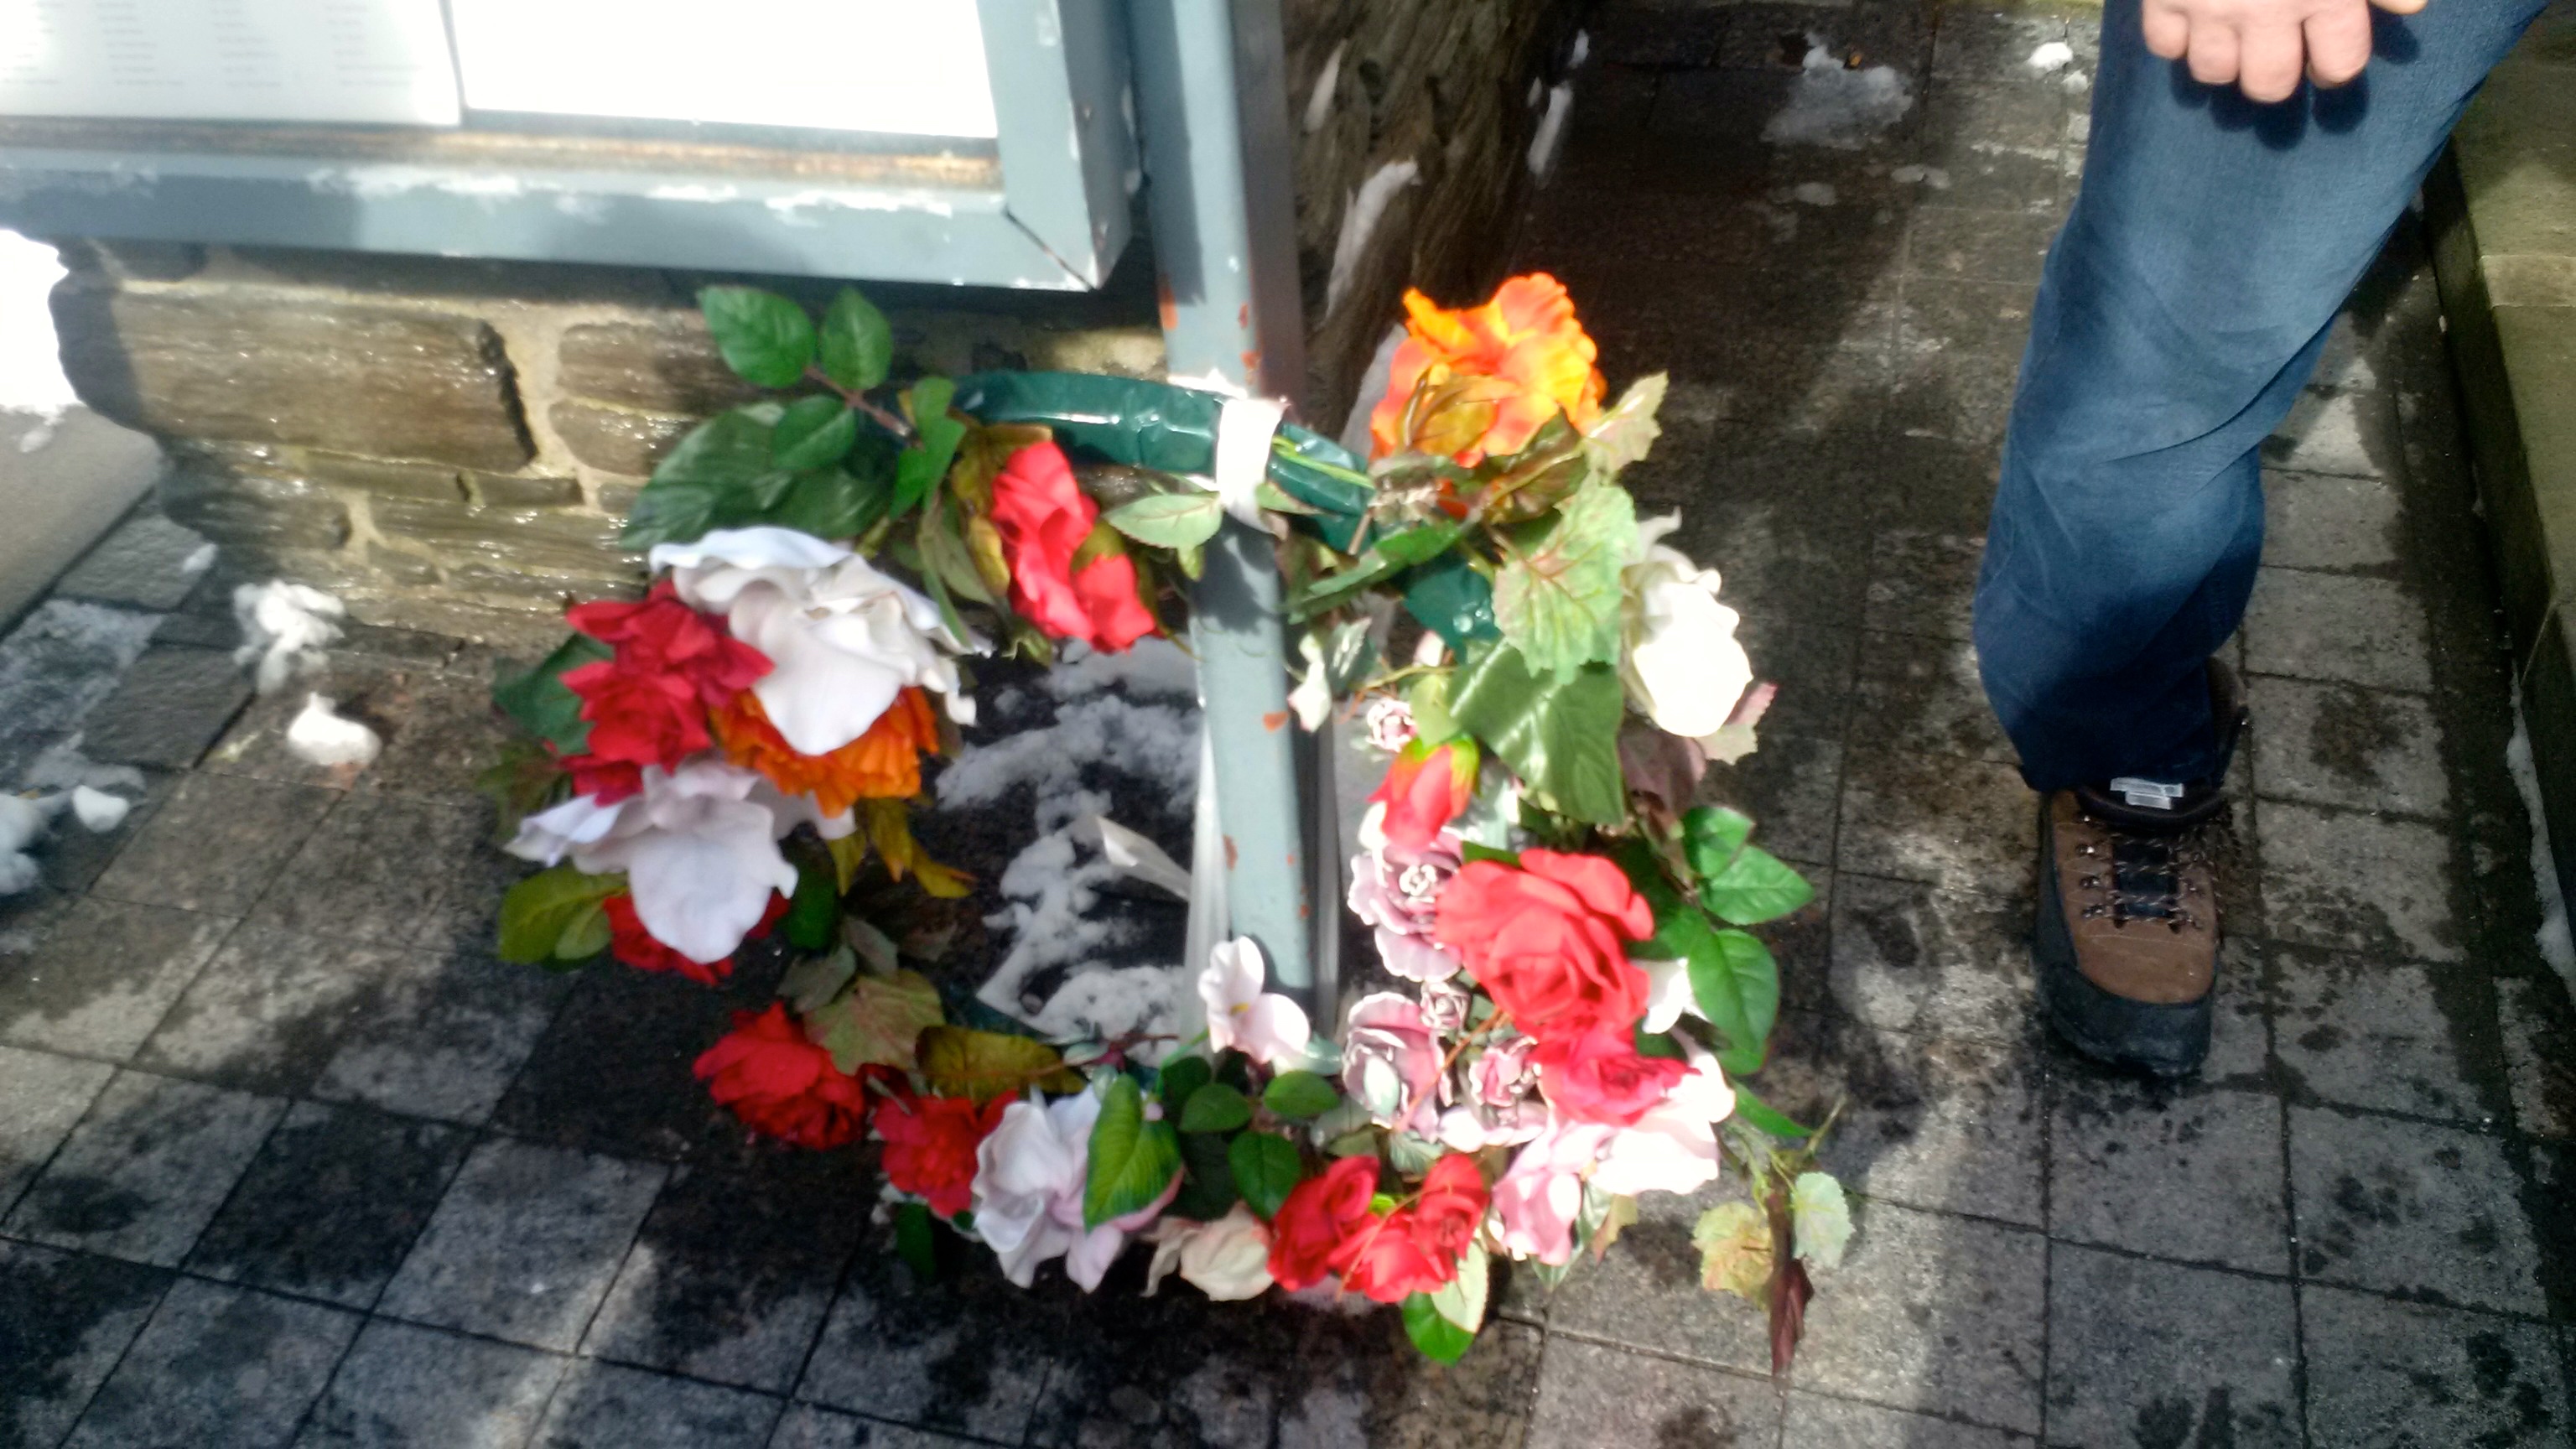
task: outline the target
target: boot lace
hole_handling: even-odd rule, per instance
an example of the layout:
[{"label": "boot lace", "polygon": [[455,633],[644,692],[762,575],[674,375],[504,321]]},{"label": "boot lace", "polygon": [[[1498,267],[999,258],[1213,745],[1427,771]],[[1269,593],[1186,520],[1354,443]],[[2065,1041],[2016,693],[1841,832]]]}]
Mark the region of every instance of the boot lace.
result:
[{"label": "boot lace", "polygon": [[2206,825],[2181,831],[2151,833],[2129,828],[2086,812],[2081,821],[2098,833],[2098,839],[2078,842],[2077,855],[2083,859],[2075,883],[2087,898],[2080,914],[2087,919],[2109,918],[2115,928],[2160,925],[2176,933],[2205,925],[2213,914],[2208,892],[2195,868],[2212,865]]}]

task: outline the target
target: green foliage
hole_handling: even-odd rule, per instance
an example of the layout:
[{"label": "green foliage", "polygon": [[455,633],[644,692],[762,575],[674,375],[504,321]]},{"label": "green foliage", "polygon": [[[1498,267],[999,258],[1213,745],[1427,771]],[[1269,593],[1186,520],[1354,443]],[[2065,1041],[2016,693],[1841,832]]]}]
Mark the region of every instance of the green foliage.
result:
[{"label": "green foliage", "polygon": [[1285,1137],[1269,1132],[1245,1131],[1234,1137],[1226,1155],[1235,1186],[1248,1206],[1265,1221],[1272,1219],[1303,1176],[1303,1162],[1296,1146]]},{"label": "green foliage", "polygon": [[1318,1116],[1338,1105],[1341,1099],[1340,1093],[1328,1079],[1310,1071],[1287,1071],[1276,1075],[1263,1094],[1263,1105],[1276,1115],[1294,1120],[1302,1120]]},{"label": "green foliage", "polygon": [[793,472],[822,468],[837,463],[847,455],[858,434],[857,415],[839,398],[818,394],[797,399],[786,407],[773,431],[771,443],[772,460],[776,467]]},{"label": "green foliage", "polygon": [[1212,493],[1149,494],[1104,512],[1101,519],[1123,535],[1150,546],[1178,549],[1201,545],[1216,535],[1224,517],[1219,499]]},{"label": "green foliage", "polygon": [[948,378],[933,376],[918,380],[904,397],[918,437],[897,459],[895,485],[889,513],[899,518],[920,504],[947,474],[967,433],[967,426],[950,413],[956,385]]},{"label": "green foliage", "polygon": [[1735,1094],[1737,1119],[1772,1136],[1795,1140],[1813,1137],[1815,1129],[1804,1126],[1780,1112],[1754,1094],[1739,1081],[1730,1084]]},{"label": "green foliage", "polygon": [[1214,1079],[1214,1065],[1203,1056],[1187,1055],[1175,1057],[1165,1062],[1158,1073],[1157,1094],[1168,1115],[1185,1113],[1187,1103],[1196,1091]]},{"label": "green foliage", "polygon": [[1636,549],[1637,529],[1633,502],[1624,490],[1604,484],[1576,493],[1538,542],[1504,563],[1494,581],[1493,613],[1503,635],[1520,653],[1533,673],[1569,681],[1583,665],[1618,659],[1623,592],[1621,574]]},{"label": "green foliage", "polygon": [[[716,529],[771,524],[830,538],[854,538],[885,516],[893,495],[896,444],[879,432],[856,432],[838,462],[799,471],[777,465],[777,440],[790,409],[772,401],[730,409],[696,428],[665,458],[636,500],[620,541],[636,550],[666,542],[691,542]],[[830,399],[806,399],[795,405],[810,420],[820,414],[806,404]]]},{"label": "green foliage", "polygon": [[1406,1298],[1400,1306],[1401,1316],[1409,1338],[1420,1352],[1437,1362],[1451,1364],[1457,1363],[1474,1343],[1475,1333],[1453,1322],[1441,1312],[1432,1295],[1417,1292]]},{"label": "green foliage", "polygon": [[790,966],[780,982],[778,993],[793,1011],[801,1015],[819,1010],[841,992],[857,973],[858,961],[855,951],[846,945],[825,953],[803,957]]},{"label": "green foliage", "polygon": [[1557,814],[1592,824],[1617,825],[1626,819],[1627,797],[1615,740],[1624,708],[1624,688],[1608,664],[1585,665],[1566,680],[1535,673],[1509,643],[1478,651],[1459,668],[1450,685],[1448,706],[1455,720],[1487,744],[1531,786]]},{"label": "green foliage", "polygon": [[884,383],[891,369],[894,342],[890,325],[882,313],[857,290],[845,287],[836,295],[826,312],[819,338],[819,367],[827,379],[846,392],[862,392]]},{"label": "green foliage", "polygon": [[937,985],[915,972],[904,970],[885,975],[859,975],[846,993],[807,1016],[807,1036],[830,1052],[841,1071],[854,1072],[863,1065],[878,1064],[909,1070],[916,1065],[916,1045],[924,1029],[944,1023],[944,1015]]},{"label": "green foliage", "polygon": [[1814,900],[1813,887],[1795,870],[1749,842],[1752,819],[1732,809],[1705,806],[1692,809],[1683,818],[1685,855],[1693,872],[1701,878],[1700,900],[1716,916],[1735,925],[1754,925],[1792,913]]},{"label": "green foliage", "polygon": [[1769,1034],[1776,1022],[1780,994],[1777,964],[1761,942],[1743,931],[1717,928],[1701,908],[1666,881],[1651,851],[1633,842],[1618,851],[1618,862],[1653,910],[1657,927],[1653,937],[1631,949],[1636,958],[1684,961],[1699,1012],[1726,1041],[1718,1060],[1731,1075],[1756,1071],[1765,1059]]},{"label": "green foliage", "polygon": [[1490,1292],[1490,1260],[1484,1247],[1471,1243],[1463,1253],[1452,1281],[1428,1296],[1442,1317],[1472,1335],[1481,1327],[1487,1310]]},{"label": "green foliage", "polygon": [[1180,1117],[1180,1129],[1186,1133],[1206,1132],[1219,1133],[1229,1132],[1249,1124],[1253,1114],[1252,1103],[1243,1093],[1228,1085],[1209,1082],[1190,1095]]},{"label": "green foliage", "polygon": [[897,1252],[902,1261],[922,1280],[931,1281],[938,1277],[934,1215],[924,1203],[904,1202],[895,1207],[894,1218]]},{"label": "green foliage", "polygon": [[1219,1134],[1183,1132],[1179,1138],[1184,1170],[1184,1183],[1169,1209],[1174,1215],[1207,1222],[1223,1216],[1240,1197],[1229,1160],[1228,1140]]},{"label": "green foliage", "polygon": [[551,960],[577,961],[596,954],[610,943],[603,902],[628,888],[624,874],[588,874],[567,862],[521,879],[506,892],[499,911],[498,954],[506,962],[533,965]]},{"label": "green foliage", "polygon": [[1463,651],[1473,642],[1498,637],[1493,608],[1493,584],[1462,556],[1453,552],[1416,567],[1407,577],[1403,604],[1420,623],[1440,634],[1452,650]]},{"label": "green foliage", "polygon": [[1142,1092],[1134,1078],[1120,1073],[1109,1082],[1089,1143],[1084,1199],[1085,1226],[1090,1229],[1147,1207],[1162,1194],[1182,1167],[1176,1131],[1169,1121],[1147,1121]]},{"label": "green foliage", "polygon": [[1617,401],[1596,420],[1586,435],[1586,449],[1595,471],[1607,478],[1645,457],[1662,431],[1656,417],[1667,393],[1668,377],[1658,372],[1635,380]]},{"label": "green foliage", "polygon": [[838,874],[827,851],[818,843],[790,840],[787,853],[799,876],[788,911],[779,923],[781,933],[790,944],[804,951],[823,951],[838,939],[842,912]]},{"label": "green foliage", "polygon": [[611,658],[611,647],[585,634],[572,634],[531,671],[497,681],[492,695],[495,705],[518,726],[553,748],[559,756],[584,753],[590,724],[580,717],[581,699],[561,683],[561,676],[570,669]]},{"label": "green foliage", "polygon": [[816,356],[817,338],[815,327],[802,308],[787,298],[759,289],[736,286],[711,286],[700,291],[699,302],[709,328],[727,365],[745,380],[766,388],[786,388],[800,380]]}]

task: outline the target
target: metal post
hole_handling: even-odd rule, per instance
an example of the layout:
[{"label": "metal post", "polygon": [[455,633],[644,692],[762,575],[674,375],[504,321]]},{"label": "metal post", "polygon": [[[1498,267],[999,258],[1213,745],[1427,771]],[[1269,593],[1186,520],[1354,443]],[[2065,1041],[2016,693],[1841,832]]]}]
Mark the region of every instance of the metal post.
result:
[{"label": "metal post", "polygon": [[[1293,173],[1278,0],[1131,0],[1133,76],[1169,370],[1176,376],[1215,379],[1292,402],[1303,390],[1303,323],[1294,240]],[[1333,892],[1316,889],[1339,866],[1334,847],[1310,831],[1322,757],[1293,725],[1287,703],[1290,655],[1281,617],[1281,583],[1268,537],[1231,520],[1206,552],[1204,575],[1194,592],[1192,633],[1206,723],[1214,750],[1232,929],[1261,943],[1277,985],[1313,1010],[1332,1001]]]}]

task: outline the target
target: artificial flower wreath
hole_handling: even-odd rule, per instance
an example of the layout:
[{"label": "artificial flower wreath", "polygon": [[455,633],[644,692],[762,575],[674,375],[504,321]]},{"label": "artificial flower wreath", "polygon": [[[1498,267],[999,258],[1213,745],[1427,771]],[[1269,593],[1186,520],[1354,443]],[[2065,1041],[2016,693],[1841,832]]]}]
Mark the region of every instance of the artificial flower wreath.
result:
[{"label": "artificial flower wreath", "polygon": [[[776,1005],[744,1015],[695,1070],[751,1130],[816,1149],[878,1138],[903,1251],[922,1263],[935,1221],[984,1244],[1021,1286],[1052,1260],[1089,1291],[1132,1237],[1153,1244],[1147,1292],[1171,1272],[1220,1300],[1324,1286],[1399,1306],[1414,1342],[1437,1359],[1462,1355],[1486,1315],[1492,1255],[1529,1263],[1549,1283],[1613,1241],[1643,1192],[1693,1193],[1735,1163],[1749,1192],[1699,1221],[1706,1282],[1766,1307],[1785,1364],[1817,1268],[1838,1262],[1850,1225],[1838,1184],[1813,1166],[1818,1134],[1763,1106],[1734,1079],[1761,1066],[1780,997],[1773,957],[1747,929],[1808,904],[1808,883],[1754,844],[1743,814],[1689,803],[1706,760],[1745,753],[1771,690],[1755,682],[1715,575],[1662,542],[1679,519],[1640,520],[1618,477],[1655,439],[1664,378],[1643,378],[1612,404],[1570,300],[1552,277],[1527,275],[1454,312],[1413,293],[1365,463],[1259,405],[1178,387],[1074,374],[1000,374],[889,387],[892,335],[873,305],[845,289],[818,325],[792,301],[750,288],[709,288],[702,306],[729,366],[782,397],[730,410],[685,437],[639,496],[625,533],[657,575],[643,601],[575,606],[570,640],[495,696],[528,737],[495,772],[517,855],[547,866],[508,893],[499,944],[505,958],[568,967],[600,957],[716,983],[747,939],[778,933],[795,956]],[[1321,1037],[1245,938],[1217,946],[1195,980],[1206,1028],[1188,1040],[1051,1041],[952,1000],[908,965],[884,905],[892,882],[953,899],[969,884],[918,847],[907,822],[929,756],[975,715],[966,661],[1001,649],[1046,663],[1066,640],[1114,653],[1162,631],[1228,513],[1274,536],[1307,669],[1291,698],[1309,730],[1338,710],[1389,757],[1350,870],[1349,909],[1372,930],[1384,978]]]}]

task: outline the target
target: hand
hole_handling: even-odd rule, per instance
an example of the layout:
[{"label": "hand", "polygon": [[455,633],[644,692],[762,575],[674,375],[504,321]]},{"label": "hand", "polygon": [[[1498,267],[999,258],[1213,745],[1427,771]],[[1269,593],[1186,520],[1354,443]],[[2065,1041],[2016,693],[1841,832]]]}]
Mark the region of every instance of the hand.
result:
[{"label": "hand", "polygon": [[2321,87],[2341,86],[2359,75],[2372,55],[2371,4],[2394,14],[2412,14],[2423,9],[2426,0],[2143,0],[2142,31],[2148,50],[2163,58],[2186,60],[2193,79],[2212,85],[2236,84],[2252,101],[2270,104],[2290,97],[2303,75]]}]

